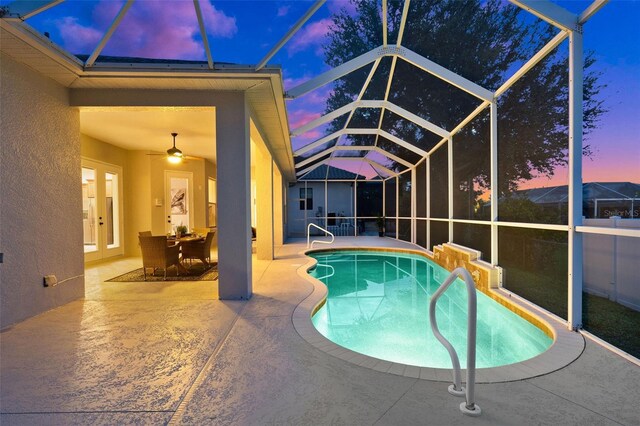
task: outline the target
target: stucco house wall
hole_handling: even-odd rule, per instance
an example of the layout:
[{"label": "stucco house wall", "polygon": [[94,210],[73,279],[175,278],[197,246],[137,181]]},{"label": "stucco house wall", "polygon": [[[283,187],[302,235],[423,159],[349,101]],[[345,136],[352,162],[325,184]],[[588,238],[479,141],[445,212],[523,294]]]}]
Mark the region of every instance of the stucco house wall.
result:
[{"label": "stucco house wall", "polygon": [[[0,250],[3,254],[3,262],[0,266],[0,327],[4,328],[12,324],[82,297],[84,293],[82,223],[80,131],[78,110],[69,107],[68,90],[55,82],[16,62],[4,54],[0,54],[0,142]],[[56,287],[43,287],[43,276],[54,273],[60,282]]]}]

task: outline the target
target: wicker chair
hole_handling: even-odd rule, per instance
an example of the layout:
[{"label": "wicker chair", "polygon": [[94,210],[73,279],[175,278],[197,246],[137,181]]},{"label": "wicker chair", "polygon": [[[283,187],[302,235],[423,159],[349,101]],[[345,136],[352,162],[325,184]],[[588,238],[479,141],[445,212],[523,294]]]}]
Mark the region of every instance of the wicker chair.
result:
[{"label": "wicker chair", "polygon": [[139,231],[139,236],[144,237],[148,237],[152,236],[152,232],[150,231]]},{"label": "wicker chair", "polygon": [[211,231],[208,232],[204,241],[195,241],[182,243],[182,256],[183,260],[188,259],[197,259],[201,260],[204,265],[209,266],[210,261],[210,257],[211,247],[215,232]]},{"label": "wicker chair", "polygon": [[169,267],[176,266],[178,276],[179,272],[180,261],[179,257],[180,249],[179,245],[167,246],[167,236],[139,236],[143,260],[143,267],[144,279],[146,282],[146,272],[147,268],[152,268],[154,275],[156,269],[164,269],[164,280],[166,280],[166,272]]}]

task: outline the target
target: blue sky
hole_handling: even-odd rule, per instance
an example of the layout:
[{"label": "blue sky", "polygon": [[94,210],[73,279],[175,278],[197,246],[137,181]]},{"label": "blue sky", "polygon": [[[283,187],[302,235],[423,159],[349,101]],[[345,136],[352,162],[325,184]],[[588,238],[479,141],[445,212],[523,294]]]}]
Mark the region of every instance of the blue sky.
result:
[{"label": "blue sky", "polygon": [[[595,148],[596,156],[584,162],[585,180],[628,180],[640,183],[640,2],[636,0],[612,0],[585,25],[584,38],[585,49],[594,51],[597,59],[597,69],[603,73],[602,81],[609,86],[601,94],[609,111],[587,141]],[[256,64],[311,5],[311,1],[200,0],[214,61],[247,64]],[[111,55],[182,59],[206,59],[198,29],[192,0],[137,0],[102,53]],[[28,20],[39,32],[49,32],[51,39],[73,53],[90,53],[124,2],[120,0],[93,0],[89,1],[66,1]],[[348,0],[329,0],[269,63],[282,65],[285,87],[291,87],[326,70],[322,49],[332,13],[342,8],[353,9]],[[324,100],[331,88],[326,86],[289,104],[289,118],[292,129],[320,115],[324,109]],[[589,1],[556,1],[570,11],[578,13],[590,5]],[[542,183],[547,185],[566,183],[566,173],[560,169],[553,180]],[[297,146],[318,136],[317,131],[293,142]]]}]

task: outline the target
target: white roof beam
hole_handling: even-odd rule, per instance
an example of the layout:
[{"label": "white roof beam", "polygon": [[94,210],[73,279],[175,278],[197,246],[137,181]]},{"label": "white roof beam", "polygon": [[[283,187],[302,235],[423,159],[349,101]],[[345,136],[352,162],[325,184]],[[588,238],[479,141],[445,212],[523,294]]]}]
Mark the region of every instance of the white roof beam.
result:
[{"label": "white roof beam", "polygon": [[129,9],[132,5],[134,0],[127,0],[127,1],[120,10],[112,22],[110,26],[92,53],[87,59],[85,63],[85,67],[92,67],[96,60],[107,43],[119,25],[121,21],[126,14]]},{"label": "white roof beam", "polygon": [[332,140],[338,138],[342,133],[343,135],[343,130],[340,130],[333,133],[316,140],[313,142],[295,151],[293,155],[298,156],[306,153]]},{"label": "white roof beam", "polygon": [[296,172],[296,176],[299,177],[303,176],[319,167],[320,166],[326,164],[329,160],[330,159],[326,159],[305,169],[298,172]]},{"label": "white roof beam", "polygon": [[381,148],[376,146],[372,151],[376,152],[408,168],[412,167],[414,165],[413,164]]},{"label": "white roof beam", "polygon": [[569,33],[565,31],[561,31],[532,57],[519,69],[504,83],[496,90],[495,95],[496,98],[500,96],[505,92],[523,76],[534,67],[567,38]]},{"label": "white roof beam", "polygon": [[400,46],[402,41],[403,36],[407,18],[410,4],[410,0],[405,0],[400,24],[397,42],[397,46]]},{"label": "white roof beam", "polygon": [[377,173],[380,169],[386,173],[391,176],[394,176],[398,174],[397,172],[390,169],[372,160],[367,158],[363,158],[362,160],[371,165]]},{"label": "white roof beam", "polygon": [[607,4],[609,0],[596,0],[584,10],[578,17],[578,24],[583,24],[587,21],[606,4]]},{"label": "white roof beam", "polygon": [[37,1],[21,0],[9,3],[6,7],[8,10],[9,17],[25,20],[30,18],[42,12],[63,2],[65,0],[53,0]]},{"label": "white roof beam", "polygon": [[[377,58],[374,63],[374,64],[369,73],[356,99],[356,103],[360,101],[364,95],[380,63],[381,58]],[[343,130],[347,130],[350,123],[355,113],[356,107],[354,107],[351,111],[343,127]],[[343,137],[341,135],[339,139],[336,144],[337,145]],[[333,157],[333,154],[330,155]]]},{"label": "white roof beam", "polygon": [[324,156],[328,155],[335,151],[336,147],[335,146],[326,149],[304,160],[299,163],[295,164],[295,168],[300,168],[305,166],[313,162],[318,160]]},{"label": "white roof beam", "polygon": [[303,125],[296,128],[291,131],[291,136],[298,136],[311,130],[317,127],[327,123],[351,111],[356,107],[357,102],[352,102],[331,112],[324,115]]},{"label": "white roof beam", "polygon": [[393,142],[423,157],[427,155],[428,153],[420,148],[416,147],[409,143],[404,141],[396,136],[389,133],[383,130],[378,130],[378,134],[392,142]]},{"label": "white roof beam", "polygon": [[[492,103],[488,101],[486,101],[481,104],[470,114],[451,131],[450,136],[451,137],[458,133],[460,130],[470,122],[487,107]],[[430,155],[441,146],[446,143],[449,138],[443,138],[440,142],[433,147],[428,153]]]},{"label": "white roof beam", "polygon": [[365,135],[370,134],[374,135],[377,134],[377,129],[365,129],[352,128],[348,129],[342,129],[324,137],[317,140],[299,149],[294,152],[294,156],[298,156],[310,151],[317,147],[322,145],[332,140],[337,138],[342,135],[347,134],[352,134]]},{"label": "white roof beam", "polygon": [[[384,101],[386,102],[388,101],[388,97],[393,79],[394,74],[397,61],[397,56],[394,56],[392,62],[391,66],[384,97]],[[380,130],[383,122],[385,111],[384,106],[381,111],[377,128]],[[377,146],[379,136],[376,137],[375,145]]]},{"label": "white roof beam", "polygon": [[[298,168],[303,167],[329,154],[339,151],[370,151],[377,152],[386,157],[408,168],[413,166],[413,164],[379,147],[373,146],[367,146],[350,145],[346,146],[337,146],[331,147],[295,165]],[[357,158],[363,158],[362,156]],[[346,157],[337,157],[342,158]]]},{"label": "white roof beam", "polygon": [[289,40],[311,17],[327,0],[317,0],[307,11],[290,29],[285,35],[267,54],[258,64],[255,68],[256,71],[258,71],[264,67],[267,63]]},{"label": "white roof beam", "polygon": [[333,81],[376,60],[385,56],[398,56],[413,65],[453,85],[466,92],[483,100],[491,101],[493,98],[493,93],[486,89],[418,54],[404,47],[392,46],[381,46],[342,64],[308,81],[297,86],[290,90],[285,94],[287,98],[294,99]]},{"label": "white roof beam", "polygon": [[548,0],[508,0],[512,3],[553,25],[561,29],[571,31],[577,30],[579,25],[578,20],[578,16],[555,4]]},{"label": "white roof beam", "polygon": [[449,137],[448,131],[388,101],[372,100],[360,100],[348,104],[291,131],[291,136],[298,136],[319,126],[325,124],[342,115],[347,113],[353,109],[358,108],[385,108],[423,128],[442,137]]},{"label": "white roof beam", "polygon": [[375,167],[377,167],[392,175],[394,175],[398,173],[368,158],[360,157],[341,157],[339,158],[334,158],[334,160],[355,161],[368,163]]},{"label": "white roof beam", "polygon": [[214,66],[212,56],[204,23],[201,9],[200,5],[199,0],[193,0],[194,6],[198,21],[201,35],[203,42],[204,48],[206,53],[208,64],[209,69],[214,69]]},{"label": "white roof beam", "polygon": [[399,56],[406,61],[423,70],[482,100],[489,101],[493,100],[493,93],[463,77],[408,49],[403,47]]},{"label": "white roof beam", "polygon": [[425,129],[442,137],[447,137],[451,134],[446,130],[416,115],[390,102],[384,102],[384,107],[388,110],[404,118]]},{"label": "white roof beam", "polygon": [[385,49],[381,46],[370,51],[334,68],[289,90],[284,96],[290,99],[294,99],[329,83],[349,73],[365,66],[386,55]]},{"label": "white roof beam", "polygon": [[383,42],[383,46],[387,46],[388,42],[388,19],[387,0],[382,0],[382,26]]}]

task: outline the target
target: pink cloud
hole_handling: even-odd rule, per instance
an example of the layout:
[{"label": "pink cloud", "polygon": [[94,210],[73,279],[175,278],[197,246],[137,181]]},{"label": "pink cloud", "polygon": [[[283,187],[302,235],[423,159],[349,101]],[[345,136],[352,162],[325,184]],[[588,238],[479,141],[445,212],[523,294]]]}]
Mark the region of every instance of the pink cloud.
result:
[{"label": "pink cloud", "polygon": [[[198,21],[192,1],[143,1],[135,2],[124,18],[104,50],[104,54],[112,55],[175,59],[205,59],[206,55],[201,41]],[[212,37],[230,38],[237,32],[236,19],[215,8],[209,1],[201,1],[200,4],[207,33]],[[95,8],[93,14],[96,26],[106,28],[124,3],[102,0]]]},{"label": "pink cloud", "polygon": [[287,15],[290,9],[290,6],[280,6],[277,10],[277,17],[283,17]]},{"label": "pink cloud", "polygon": [[306,25],[301,30],[297,32],[289,43],[287,49],[290,56],[298,52],[310,47],[316,48],[316,54],[322,53],[320,49],[319,49],[324,41],[329,31],[329,27],[332,23],[332,19],[326,18]]},{"label": "pink cloud", "polygon": [[78,19],[74,17],[64,17],[55,21],[55,22],[63,41],[65,48],[72,53],[91,53],[98,43],[102,36],[102,32],[95,28],[84,26],[78,23]]},{"label": "pink cloud", "polygon": [[289,119],[290,127],[292,130],[304,125],[320,117],[322,115],[317,112],[313,112],[305,110],[296,110],[294,111],[290,111],[289,115]]}]

